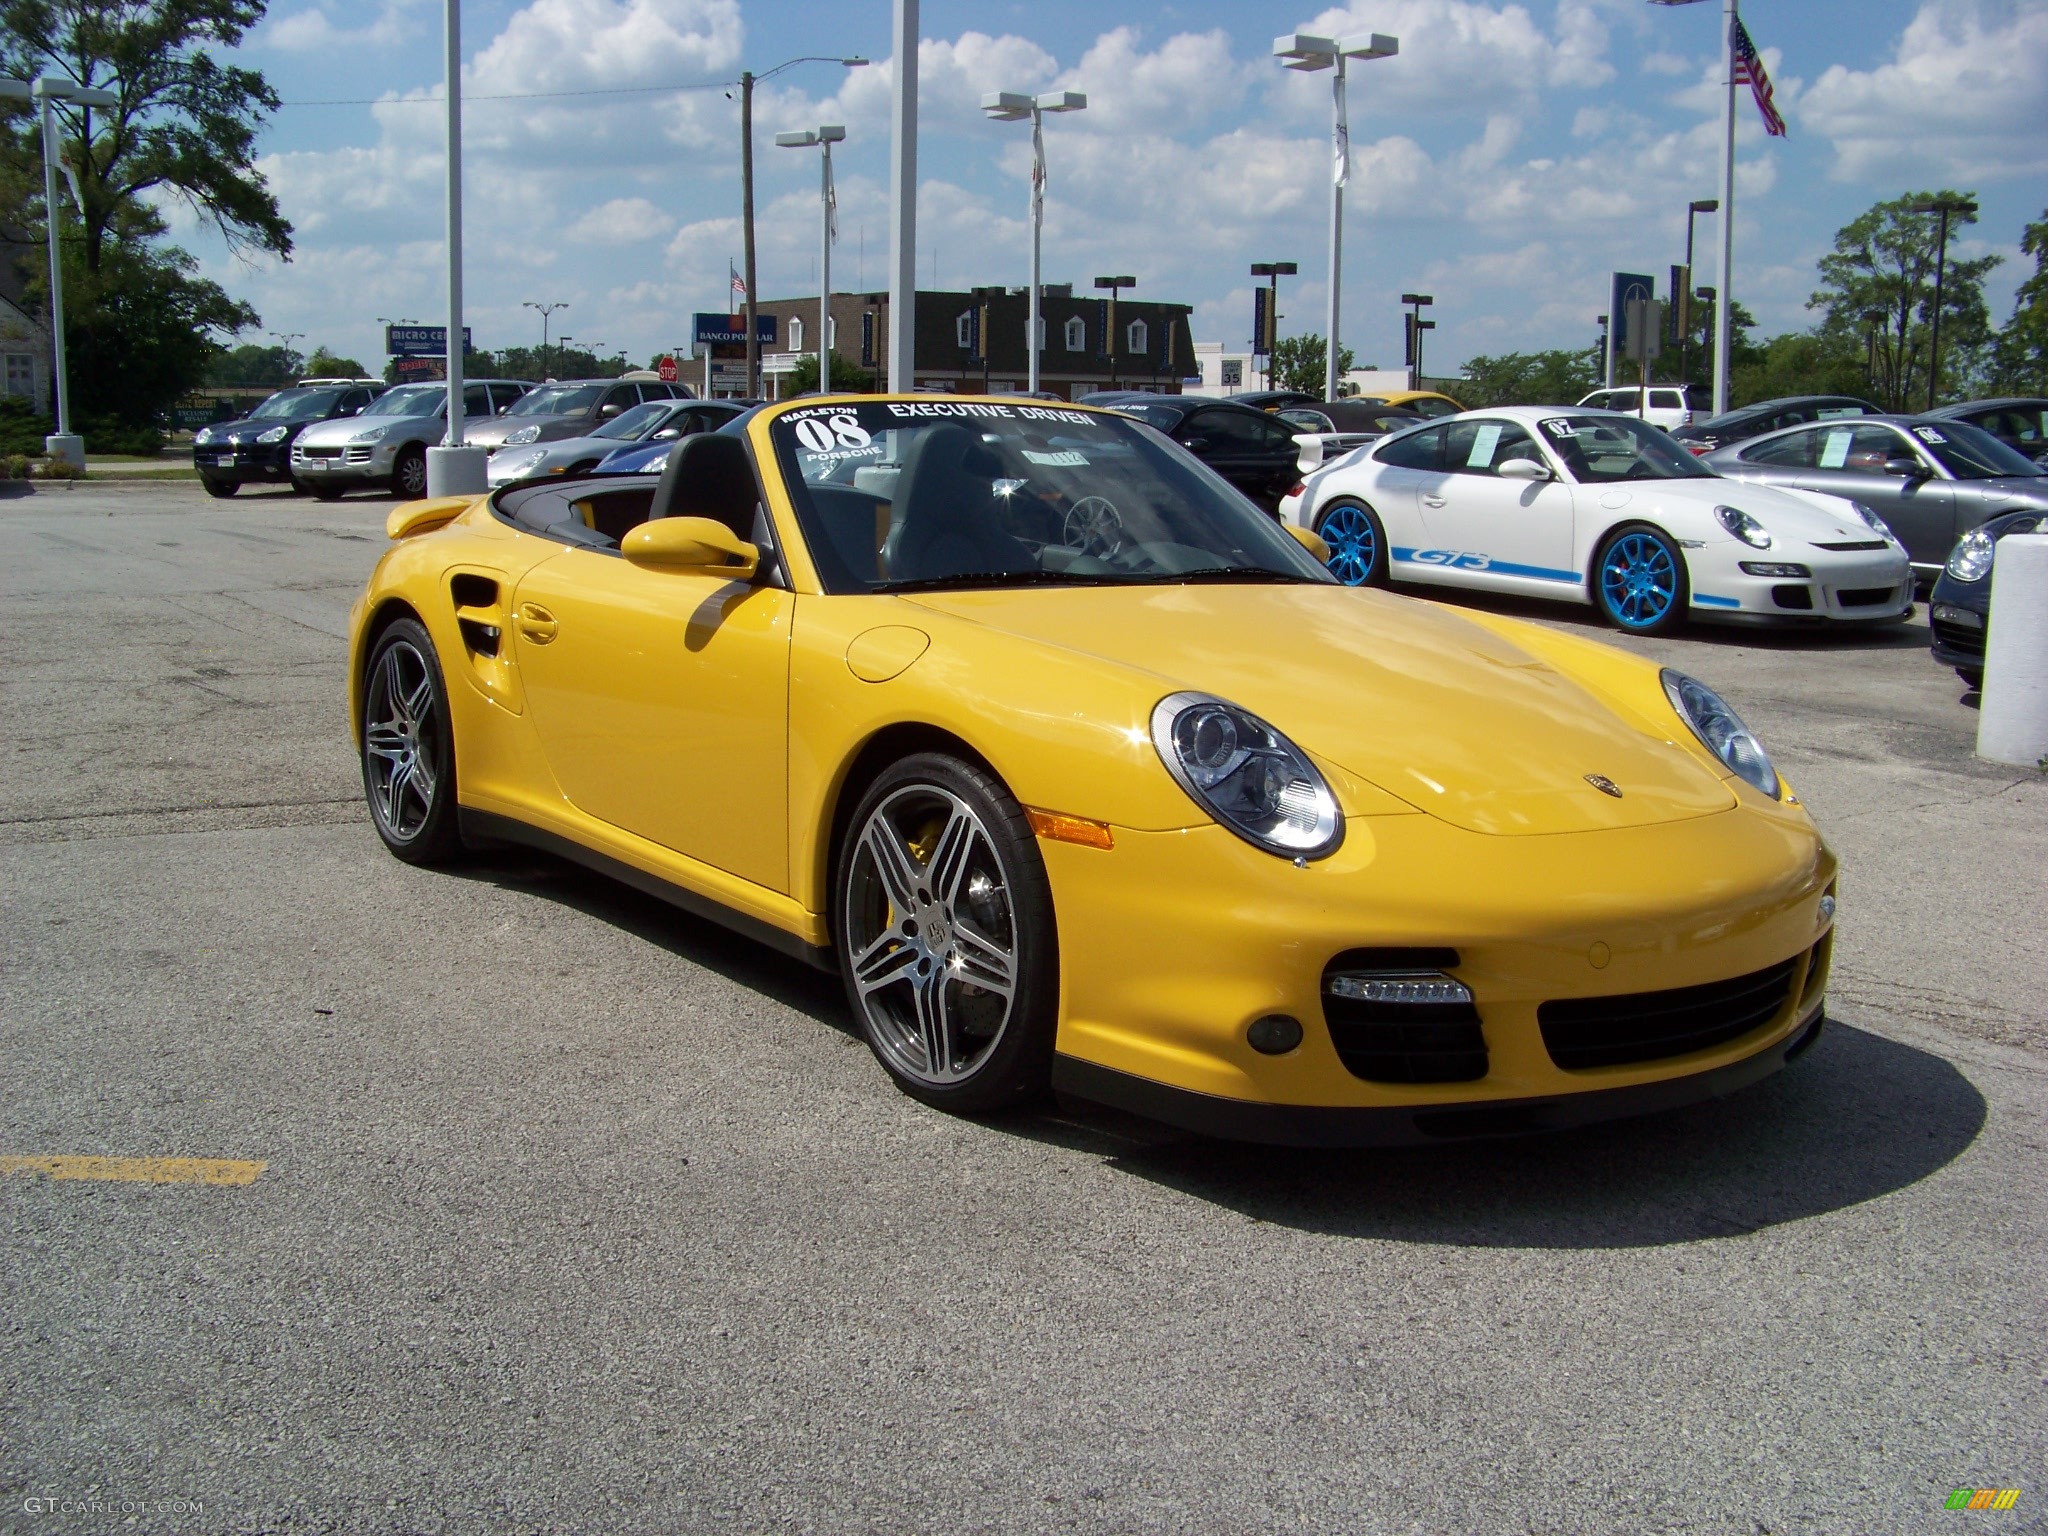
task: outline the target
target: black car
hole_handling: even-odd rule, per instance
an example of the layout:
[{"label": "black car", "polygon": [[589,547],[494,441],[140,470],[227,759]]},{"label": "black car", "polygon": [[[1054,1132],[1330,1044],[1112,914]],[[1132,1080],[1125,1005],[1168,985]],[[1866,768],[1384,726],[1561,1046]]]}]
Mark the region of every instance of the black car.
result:
[{"label": "black car", "polygon": [[1923,414],[1927,418],[1960,420],[1986,431],[2016,451],[2038,463],[2048,464],[2048,397],[2008,397],[1976,400],[1941,407]]},{"label": "black car", "polygon": [[2048,516],[2030,509],[1993,518],[1964,534],[1954,547],[1934,587],[1930,602],[1931,655],[1938,662],[1952,667],[1972,688],[1982,688],[1996,543],[2006,535],[2048,533]]},{"label": "black car", "polygon": [[1402,429],[1429,419],[1418,412],[1355,397],[1333,401],[1284,406],[1274,413],[1301,432],[1368,435],[1375,436]]},{"label": "black car", "polygon": [[1319,403],[1319,396],[1298,390],[1268,389],[1263,390],[1235,392],[1225,397],[1227,400],[1269,412],[1290,406],[1302,405],[1313,406]]},{"label": "black car", "polygon": [[1843,395],[1814,395],[1783,398],[1761,402],[1674,430],[1671,435],[1699,454],[1769,432],[1826,419],[1881,414],[1884,408],[1862,398]]},{"label": "black car", "polygon": [[232,497],[244,483],[290,483],[300,492],[308,489],[290,476],[291,447],[304,427],[319,421],[355,416],[384,390],[382,384],[356,384],[305,386],[283,389],[269,396],[247,417],[198,429],[193,440],[193,463],[206,490],[216,497]]},{"label": "black car", "polygon": [[1299,448],[1292,425],[1264,412],[1232,401],[1186,396],[1143,395],[1105,402],[1112,409],[1135,418],[1168,435],[1264,509],[1277,515],[1279,501],[1298,480]]}]

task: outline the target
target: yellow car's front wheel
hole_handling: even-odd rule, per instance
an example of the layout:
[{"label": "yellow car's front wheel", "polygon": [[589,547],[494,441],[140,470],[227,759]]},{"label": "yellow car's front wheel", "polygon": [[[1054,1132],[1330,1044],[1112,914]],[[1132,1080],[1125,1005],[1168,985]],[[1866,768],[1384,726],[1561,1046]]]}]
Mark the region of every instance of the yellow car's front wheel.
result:
[{"label": "yellow car's front wheel", "polygon": [[982,769],[946,755],[925,752],[891,766],[868,788],[850,821],[838,858],[836,944],[852,1007],[878,1059],[900,1086],[924,1102],[959,1113],[981,1113],[1025,1101],[1045,1091],[1049,1079],[1057,1002],[1057,952],[1049,886],[1027,818],[1007,789]]}]

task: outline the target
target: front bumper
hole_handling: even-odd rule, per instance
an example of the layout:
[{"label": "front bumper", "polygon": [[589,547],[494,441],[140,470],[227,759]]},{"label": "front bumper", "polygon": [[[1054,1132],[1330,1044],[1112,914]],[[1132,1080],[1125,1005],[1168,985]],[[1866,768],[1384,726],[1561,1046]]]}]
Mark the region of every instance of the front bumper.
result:
[{"label": "front bumper", "polygon": [[292,445],[286,443],[266,444],[217,443],[193,446],[193,463],[196,470],[208,479],[241,483],[252,481],[281,482],[290,477]]},{"label": "front bumper", "polygon": [[1984,670],[1990,601],[1990,579],[1967,584],[1943,573],[1930,596],[1929,613],[1932,658],[1945,666],[1981,675]]},{"label": "front bumper", "polygon": [[292,474],[304,482],[354,485],[389,481],[398,445],[353,443],[312,453],[301,447],[295,448],[291,461]]},{"label": "front bumper", "polygon": [[[1797,623],[1886,623],[1906,618],[1913,612],[1915,589],[1913,573],[1901,550],[1846,556],[1798,546],[1764,551],[1719,546],[1695,552],[1688,562],[1692,617]],[[1790,564],[1804,567],[1810,574],[1804,577],[1754,575],[1741,569],[1744,561],[1754,564]]]},{"label": "front bumper", "polygon": [[[1575,1123],[1728,1091],[1773,1069],[1823,1011],[1831,928],[1820,913],[1836,864],[1802,810],[1744,794],[1742,808],[1681,822],[1604,832],[1515,837],[1469,833],[1424,814],[1352,817],[1338,853],[1303,869],[1260,852],[1217,827],[1151,834],[1117,828],[1111,851],[1041,843],[1059,917],[1063,993],[1057,1083],[1067,1091],[1207,1131],[1273,1141],[1414,1140]],[[1446,972],[1470,988],[1486,1053],[1482,1074],[1462,1081],[1372,1081],[1347,1068],[1325,1013],[1324,970],[1340,954],[1366,948],[1455,950]],[[1718,983],[1789,964],[1784,995],[1752,1029],[1684,1054],[1567,1070],[1553,1060],[1539,1012],[1547,1002],[1635,996]],[[1263,1055],[1249,1045],[1249,1025],[1273,1013],[1300,1021],[1302,1043],[1282,1055]],[[1446,1119],[1440,1112],[1477,1106],[1494,1115]]]}]

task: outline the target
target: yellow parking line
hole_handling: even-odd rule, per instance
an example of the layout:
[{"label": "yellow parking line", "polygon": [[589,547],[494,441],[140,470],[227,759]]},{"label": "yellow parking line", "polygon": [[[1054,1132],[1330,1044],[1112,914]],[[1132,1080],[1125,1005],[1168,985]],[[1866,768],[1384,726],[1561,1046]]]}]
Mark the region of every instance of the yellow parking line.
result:
[{"label": "yellow parking line", "polygon": [[128,1158],[89,1156],[46,1156],[0,1155],[0,1176],[41,1175],[57,1180],[85,1180],[231,1186],[244,1186],[253,1182],[268,1166],[264,1161],[194,1158]]}]

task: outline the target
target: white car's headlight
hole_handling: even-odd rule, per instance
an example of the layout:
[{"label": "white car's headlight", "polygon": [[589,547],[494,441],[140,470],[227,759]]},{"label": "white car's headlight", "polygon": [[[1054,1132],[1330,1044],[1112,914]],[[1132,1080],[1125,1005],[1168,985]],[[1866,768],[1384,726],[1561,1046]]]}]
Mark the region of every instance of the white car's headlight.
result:
[{"label": "white car's headlight", "polygon": [[1889,542],[1897,543],[1896,537],[1888,525],[1874,509],[1866,504],[1852,500],[1851,505],[1857,513],[1872,529]]},{"label": "white car's headlight", "polygon": [[505,437],[504,444],[509,446],[533,443],[539,439],[541,428],[537,425],[530,425],[513,430]]},{"label": "white car's headlight", "polygon": [[1960,581],[1973,583],[1980,581],[1989,574],[1994,565],[1996,541],[1988,531],[1980,527],[1969,531],[1955,545],[1946,563],[1946,573]]},{"label": "white car's headlight", "polygon": [[1182,691],[1160,701],[1151,715],[1151,733],[1164,765],[1182,788],[1223,826],[1258,847],[1282,857],[1319,858],[1333,852],[1343,840],[1344,823],[1332,790],[1304,753],[1278,731],[1248,711],[1206,694]]},{"label": "white car's headlight", "polygon": [[1714,510],[1716,518],[1727,532],[1756,548],[1763,549],[1771,547],[1772,538],[1768,531],[1750,515],[1736,508],[1718,505]]},{"label": "white car's headlight", "polygon": [[288,426],[278,426],[262,433],[258,436],[257,441],[264,444],[274,443],[282,441],[290,430]]},{"label": "white car's headlight", "polygon": [[386,430],[385,426],[375,426],[355,433],[347,441],[351,443],[362,443],[376,441],[382,438]]},{"label": "white car's headlight", "polygon": [[1779,777],[1762,745],[1734,711],[1706,685],[1687,675],[1668,668],[1661,672],[1664,689],[1675,712],[1684,720],[1703,744],[1737,776],[1774,799],[1781,797]]}]

